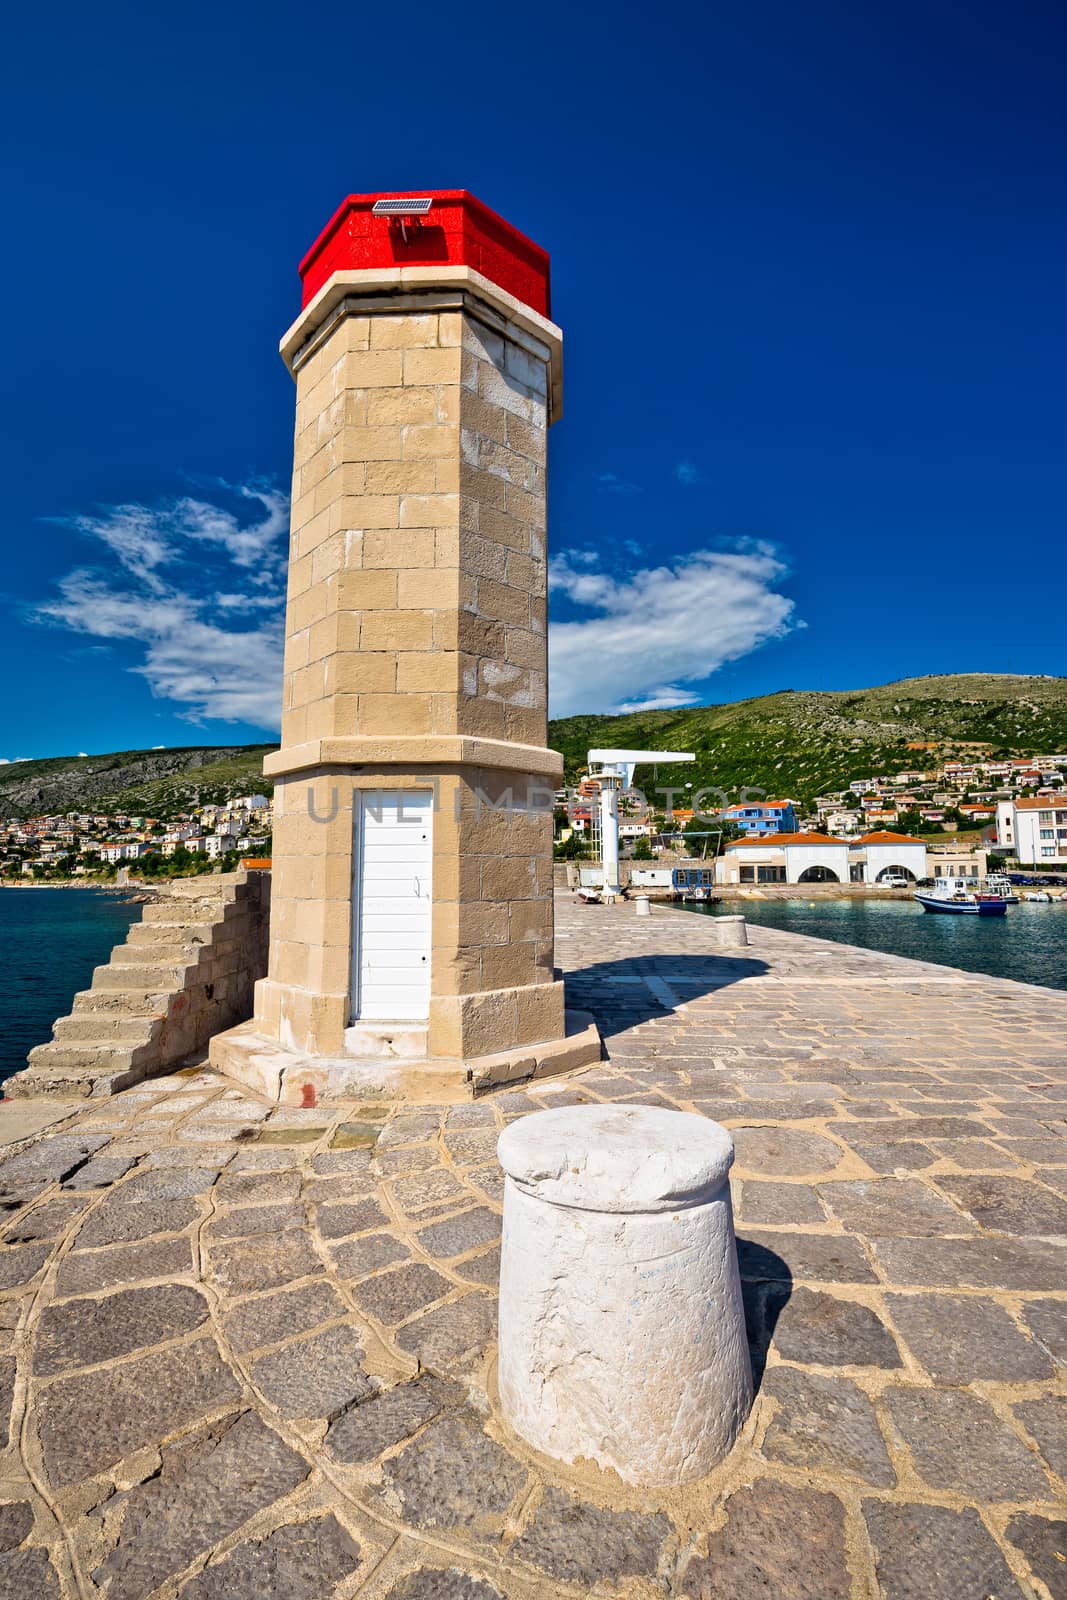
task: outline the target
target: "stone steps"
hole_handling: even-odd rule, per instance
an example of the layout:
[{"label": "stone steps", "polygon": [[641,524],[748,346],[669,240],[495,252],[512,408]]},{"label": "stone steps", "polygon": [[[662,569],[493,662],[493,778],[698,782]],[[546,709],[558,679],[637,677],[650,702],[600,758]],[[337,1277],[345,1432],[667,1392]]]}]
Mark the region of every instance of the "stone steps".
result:
[{"label": "stone steps", "polygon": [[132,924],[127,934],[127,945],[146,947],[165,944],[178,940],[182,942],[208,944],[216,932],[216,926],[206,921],[184,922],[174,920],[149,924]]},{"label": "stone steps", "polygon": [[154,966],[180,967],[195,966],[198,962],[200,954],[206,947],[204,941],[174,941],[148,945],[127,943],[114,948],[109,961],[112,966],[128,966],[141,967],[148,963]]},{"label": "stone steps", "polygon": [[[202,878],[169,884],[164,897],[144,905],[141,923],[131,924],[125,943],[115,947],[108,963],[95,969],[91,988],[76,994],[70,1014],[54,1023],[52,1040],[31,1051],[27,1069],[5,1083],[5,1096],[106,1094],[125,1087],[180,1061],[204,1046],[213,1033],[248,1013],[252,979],[265,969],[265,918],[262,885],[230,878],[205,883]],[[248,971],[250,932],[254,924],[262,930],[262,966]],[[234,1017],[235,1005],[245,1008]]]},{"label": "stone steps", "polygon": [[186,978],[195,968],[196,962],[158,963],[144,964],[131,962],[114,966],[108,965],[97,967],[93,975],[93,989],[133,989],[138,988],[154,992],[174,992],[184,986]]},{"label": "stone steps", "polygon": [[103,1013],[114,1017],[121,1016],[132,1018],[164,1016],[175,991],[167,989],[150,991],[139,988],[115,988],[96,988],[79,992],[75,995],[71,1015],[81,1015],[87,1013]]}]

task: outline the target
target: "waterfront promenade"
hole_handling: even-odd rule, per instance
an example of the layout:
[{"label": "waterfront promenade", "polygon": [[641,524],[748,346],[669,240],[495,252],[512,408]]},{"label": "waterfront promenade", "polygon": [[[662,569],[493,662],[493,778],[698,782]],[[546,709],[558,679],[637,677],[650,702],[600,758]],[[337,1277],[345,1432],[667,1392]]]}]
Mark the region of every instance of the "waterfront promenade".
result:
[{"label": "waterfront promenade", "polygon": [[[90,1103],[0,1162],[0,1407],[11,1426],[0,1468],[0,1599],[219,1600],[572,1600],[592,1594],[618,1600],[1062,1600],[1067,1581],[1067,995],[757,927],[747,950],[720,952],[713,920],[658,906],[646,921],[629,906],[585,908],[557,901],[557,953],[574,1002],[597,1014],[608,1059],[583,1073],[452,1105],[345,1105],[281,1111],[199,1069]],[[642,1494],[595,1470],[573,1473],[534,1457],[502,1424],[494,1398],[494,1333],[501,1191],[494,1141],[510,1118],[577,1100],[659,1104],[709,1115],[735,1131],[738,1242],[759,1395],[737,1447],[711,1478],[665,1494]]]}]

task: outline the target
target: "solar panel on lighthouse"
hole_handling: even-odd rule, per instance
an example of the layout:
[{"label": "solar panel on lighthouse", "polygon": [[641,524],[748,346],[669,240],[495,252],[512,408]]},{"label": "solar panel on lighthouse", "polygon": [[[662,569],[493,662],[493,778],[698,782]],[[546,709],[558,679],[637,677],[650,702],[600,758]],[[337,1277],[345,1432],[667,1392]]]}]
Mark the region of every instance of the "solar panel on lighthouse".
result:
[{"label": "solar panel on lighthouse", "polygon": [[423,198],[402,198],[382,199],[375,202],[372,208],[373,215],[392,216],[419,216],[426,215],[432,207],[432,198]]}]

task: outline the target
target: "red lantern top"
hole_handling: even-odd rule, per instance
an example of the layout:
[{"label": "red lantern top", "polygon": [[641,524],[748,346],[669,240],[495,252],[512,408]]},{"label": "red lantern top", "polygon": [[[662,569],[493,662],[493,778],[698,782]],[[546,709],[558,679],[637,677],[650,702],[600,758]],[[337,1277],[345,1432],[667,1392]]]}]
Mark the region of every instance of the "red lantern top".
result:
[{"label": "red lantern top", "polygon": [[[336,271],[408,266],[467,265],[540,314],[550,316],[549,259],[547,253],[466,190],[348,195],[299,265],[305,307]],[[375,203],[390,202],[396,206],[419,199],[431,202],[424,214],[375,214]]]}]

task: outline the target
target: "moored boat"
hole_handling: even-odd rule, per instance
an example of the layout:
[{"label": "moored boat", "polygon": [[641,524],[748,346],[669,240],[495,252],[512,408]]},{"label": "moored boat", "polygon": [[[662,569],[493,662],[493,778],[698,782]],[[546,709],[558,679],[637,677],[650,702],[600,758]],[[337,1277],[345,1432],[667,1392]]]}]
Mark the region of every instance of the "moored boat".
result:
[{"label": "moored boat", "polygon": [[976,892],[967,888],[963,880],[949,879],[940,881],[931,891],[917,891],[914,895],[915,900],[923,906],[924,911],[959,915],[1002,916],[1006,914],[1008,901],[1001,894]]}]

